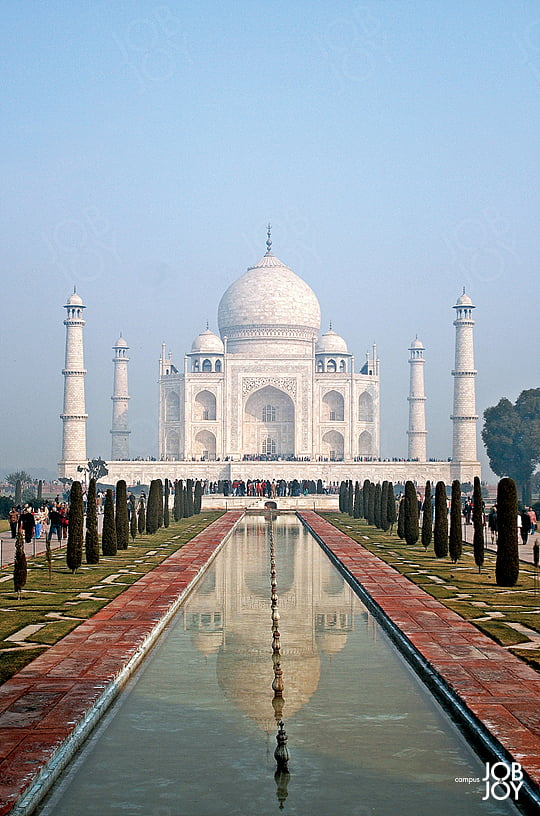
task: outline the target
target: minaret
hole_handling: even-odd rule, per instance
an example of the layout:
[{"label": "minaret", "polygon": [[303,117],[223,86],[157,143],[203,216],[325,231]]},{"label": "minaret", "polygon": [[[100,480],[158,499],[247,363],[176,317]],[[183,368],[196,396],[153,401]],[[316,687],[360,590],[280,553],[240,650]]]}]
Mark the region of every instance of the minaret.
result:
[{"label": "minaret", "polygon": [[454,390],[453,413],[451,417],[453,424],[453,447],[452,458],[453,462],[477,462],[476,429],[477,418],[475,399],[475,378],[473,332],[475,322],[472,317],[472,311],[475,307],[464,289],[455,306],[456,318],[453,324],[456,328],[455,349],[455,367],[452,373],[454,380]]},{"label": "minaret", "polygon": [[64,397],[62,418],[63,426],[62,458],[59,464],[59,476],[77,479],[80,475],[77,470],[77,466],[87,466],[86,445],[86,423],[84,379],[86,372],[84,365],[83,327],[85,323],[83,317],[84,303],[74,289],[65,306],[67,314],[64,324],[66,328],[65,364],[63,372],[64,378]]},{"label": "minaret", "polygon": [[410,355],[409,359],[410,369],[409,416],[408,443],[408,458],[413,460],[426,461],[426,438],[427,434],[425,418],[424,365],[424,346],[417,336],[412,342],[409,349]]},{"label": "minaret", "polygon": [[111,460],[129,460],[129,437],[130,431],[128,427],[128,403],[130,398],[128,394],[128,365],[129,359],[127,355],[128,345],[121,334],[113,347],[114,355],[113,361],[114,367],[113,394],[111,398],[113,402],[112,424],[111,433],[112,437],[111,450]]}]

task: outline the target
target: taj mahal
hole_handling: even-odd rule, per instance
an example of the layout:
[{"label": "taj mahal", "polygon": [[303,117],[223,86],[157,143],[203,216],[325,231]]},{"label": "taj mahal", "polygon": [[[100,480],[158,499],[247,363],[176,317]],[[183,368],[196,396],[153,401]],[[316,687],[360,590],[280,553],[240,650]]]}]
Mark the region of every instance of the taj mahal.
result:
[{"label": "taj mahal", "polygon": [[[322,333],[320,303],[310,286],[274,255],[269,227],[265,255],[229,286],[220,300],[217,314],[219,335],[207,328],[194,339],[190,351],[179,360],[163,343],[159,364],[159,394],[157,455],[149,461],[130,460],[129,447],[128,343],[122,336],[114,343],[111,443],[108,479],[147,484],[153,478],[247,479],[251,478],[346,479],[445,481],[470,481],[481,472],[477,457],[472,299],[463,291],[455,304],[455,352],[452,456],[445,462],[428,461],[424,382],[424,345],[415,337],[409,348],[410,372],[408,446],[408,461],[380,461],[380,365],[375,345],[358,367],[345,339],[330,328]],[[83,331],[85,305],[76,291],[67,300],[62,454],[58,475],[75,479],[88,460],[86,446],[85,376]]]}]

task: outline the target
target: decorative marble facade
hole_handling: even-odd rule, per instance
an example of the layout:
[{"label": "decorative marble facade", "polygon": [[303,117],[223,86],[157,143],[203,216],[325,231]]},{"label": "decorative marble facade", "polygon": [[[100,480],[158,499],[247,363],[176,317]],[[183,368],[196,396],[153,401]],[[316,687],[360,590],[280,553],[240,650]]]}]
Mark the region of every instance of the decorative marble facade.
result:
[{"label": "decorative marble facade", "polygon": [[274,256],[269,246],[266,255],[228,288],[219,303],[218,316],[221,338],[207,329],[197,337],[180,371],[163,348],[160,365],[159,458],[171,461],[192,460],[219,461],[265,458],[346,461],[379,455],[379,364],[374,347],[360,373],[354,372],[354,358],[348,351],[345,341],[331,329],[317,340],[320,327],[320,308],[316,297],[307,284]]}]

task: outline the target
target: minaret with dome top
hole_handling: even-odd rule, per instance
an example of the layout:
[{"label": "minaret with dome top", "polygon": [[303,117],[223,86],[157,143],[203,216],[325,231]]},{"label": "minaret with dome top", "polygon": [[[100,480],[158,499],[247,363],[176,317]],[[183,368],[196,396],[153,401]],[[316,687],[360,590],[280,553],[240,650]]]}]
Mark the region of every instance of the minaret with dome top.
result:
[{"label": "minaret with dome top", "polygon": [[456,328],[455,345],[455,365],[452,372],[454,383],[453,413],[451,417],[453,424],[453,438],[452,461],[456,463],[475,462],[477,458],[476,426],[478,417],[476,412],[475,389],[475,383],[476,371],[474,365],[474,342],[473,333],[475,322],[472,316],[474,306],[471,299],[466,293],[465,287],[454,308],[456,312],[456,318],[453,324]]},{"label": "minaret with dome top", "polygon": [[425,417],[424,368],[424,346],[417,336],[409,348],[410,355],[409,359],[410,369],[409,412],[408,444],[408,456],[409,460],[426,461],[426,439],[427,435]]},{"label": "minaret with dome top", "polygon": [[86,373],[84,366],[84,354],[83,331],[85,324],[83,313],[85,306],[81,298],[74,289],[65,306],[67,314],[64,323],[66,328],[65,363],[62,373],[64,377],[64,391],[63,410],[61,417],[63,423],[62,446],[62,456],[58,469],[58,477],[79,478],[77,467],[86,467],[86,427],[87,415],[85,405],[85,393],[84,380]]},{"label": "minaret with dome top", "polygon": [[129,347],[126,341],[121,334],[113,347],[114,355],[113,361],[114,365],[113,390],[112,400],[113,404],[111,435],[111,460],[129,460],[129,434],[128,407],[130,399],[128,389],[128,366],[129,358],[127,354]]}]

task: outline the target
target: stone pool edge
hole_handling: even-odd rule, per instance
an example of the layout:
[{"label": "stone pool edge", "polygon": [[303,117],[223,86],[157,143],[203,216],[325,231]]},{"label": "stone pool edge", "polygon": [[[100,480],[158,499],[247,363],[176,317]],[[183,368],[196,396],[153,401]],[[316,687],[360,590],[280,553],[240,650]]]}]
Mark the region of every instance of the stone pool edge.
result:
[{"label": "stone pool edge", "polygon": [[[419,611],[427,613],[439,608],[447,629],[459,625],[456,640],[470,629],[473,647],[484,645],[486,657],[480,659],[497,661],[497,666],[510,664],[533,692],[527,698],[532,721],[540,704],[540,678],[536,672],[438,601],[382,560],[313,511],[297,511],[298,517],[338,568],[414,669],[467,733],[468,737],[493,761],[519,761],[524,774],[523,797],[518,804],[540,813],[540,736],[522,722],[516,721],[517,728],[506,734],[493,732],[497,727],[501,730],[502,719],[490,721],[490,708],[504,708],[500,689],[483,679],[482,686],[485,699],[466,693],[463,678],[452,672],[452,660],[461,671],[468,662],[458,653],[453,655],[450,643],[444,646],[445,660],[431,635],[433,623],[418,631],[410,609],[424,603]],[[476,678],[471,676],[471,686],[474,691]],[[379,587],[374,577],[380,575]]]},{"label": "stone pool edge", "polygon": [[[48,681],[54,685],[55,675],[44,676],[39,673],[40,661],[50,663],[55,651],[65,650],[73,640],[73,651],[77,651],[77,633],[86,626],[98,624],[97,631],[113,624],[115,615],[122,620],[123,611],[134,601],[140,605],[142,596],[160,576],[175,571],[176,578],[169,582],[177,591],[163,611],[161,603],[156,603],[156,619],[150,618],[151,607],[144,605],[147,632],[141,638],[134,637],[131,644],[131,652],[127,660],[121,658],[113,677],[92,675],[92,684],[97,690],[100,685],[105,685],[59,744],[48,746],[51,752],[28,782],[23,773],[11,787],[19,787],[19,795],[11,801],[0,801],[0,816],[27,816],[37,808],[72,758],[99,722],[141,662],[151,650],[159,637],[195,585],[230,537],[235,527],[244,514],[243,510],[226,512],[187,543],[71,632],[64,638],[21,670],[0,687],[0,695],[8,697],[7,705],[0,703],[0,738],[3,732],[2,719],[16,700],[32,694],[32,685],[37,689]],[[25,737],[37,739],[39,735],[33,727],[22,728],[20,740],[12,753],[0,761],[9,778],[9,767],[14,761],[17,766],[17,747],[22,754]],[[11,685],[15,687],[27,678],[27,683],[20,697],[9,694]],[[46,743],[46,735],[42,735],[42,742]]]}]

